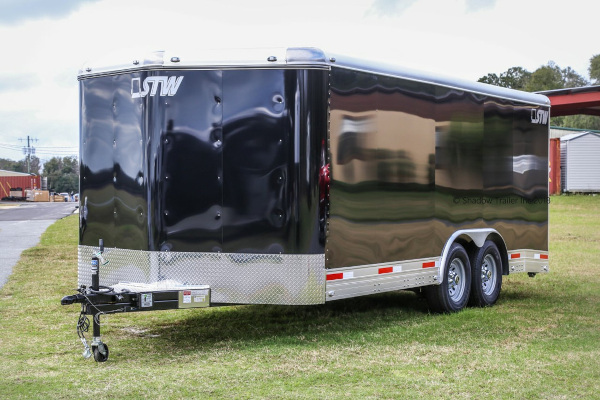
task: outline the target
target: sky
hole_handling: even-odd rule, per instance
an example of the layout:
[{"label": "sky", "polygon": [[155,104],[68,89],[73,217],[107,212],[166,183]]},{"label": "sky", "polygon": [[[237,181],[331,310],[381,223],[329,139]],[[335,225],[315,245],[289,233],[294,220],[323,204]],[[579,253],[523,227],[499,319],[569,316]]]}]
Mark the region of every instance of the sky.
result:
[{"label": "sky", "polygon": [[0,0],[0,158],[21,160],[29,137],[38,157],[44,161],[56,156],[77,155],[79,143],[79,106],[77,72],[86,62],[112,53],[131,54],[131,59],[148,51],[180,49],[186,50],[312,46],[329,52],[393,64],[474,81],[489,73],[500,73],[516,65],[532,71],[552,60],[563,69],[569,66],[587,79],[590,58],[600,52],[600,45],[594,46],[599,5],[593,0],[370,0],[76,0]]}]

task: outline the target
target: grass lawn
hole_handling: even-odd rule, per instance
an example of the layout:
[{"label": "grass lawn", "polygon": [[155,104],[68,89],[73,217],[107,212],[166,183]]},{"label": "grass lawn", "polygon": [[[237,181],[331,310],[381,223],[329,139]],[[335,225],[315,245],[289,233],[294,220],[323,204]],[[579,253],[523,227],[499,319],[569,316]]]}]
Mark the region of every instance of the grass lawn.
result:
[{"label": "grass lawn", "polygon": [[61,296],[72,294],[76,285],[77,253],[77,216],[68,217],[50,226],[37,247],[25,251],[7,284],[0,292],[0,399],[28,398],[51,399],[219,398],[376,399],[435,398],[462,399],[502,398],[511,399],[591,399],[600,397],[600,215],[600,196],[563,196],[551,198],[550,262],[551,272],[532,279],[523,274],[505,277],[501,296],[495,307],[484,309],[470,308],[452,315],[429,315],[425,301],[411,292],[390,293],[307,307],[273,306],[246,306],[114,315],[103,319],[102,335],[110,350],[110,359],[105,364],[83,359],[75,328],[80,305],[60,306]]}]

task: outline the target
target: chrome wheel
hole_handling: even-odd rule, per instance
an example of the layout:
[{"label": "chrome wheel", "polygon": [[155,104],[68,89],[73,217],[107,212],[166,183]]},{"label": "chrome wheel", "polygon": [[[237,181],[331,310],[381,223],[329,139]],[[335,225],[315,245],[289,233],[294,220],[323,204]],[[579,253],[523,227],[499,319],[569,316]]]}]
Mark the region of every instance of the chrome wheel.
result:
[{"label": "chrome wheel", "polygon": [[484,307],[493,305],[497,300],[501,290],[503,265],[502,258],[497,246],[494,242],[488,240],[471,256],[472,276],[472,283],[469,303],[474,306]]},{"label": "chrome wheel", "polygon": [[496,284],[497,270],[498,266],[495,259],[491,254],[487,254],[484,258],[481,268],[481,278],[482,290],[485,295],[490,296],[496,289]]},{"label": "chrome wheel", "polygon": [[449,267],[448,276],[448,293],[450,298],[455,302],[459,302],[463,297],[465,290],[467,281],[466,278],[466,269],[464,263],[458,258],[454,258],[451,263]]},{"label": "chrome wheel", "polygon": [[464,247],[458,243],[453,243],[449,249],[442,273],[442,282],[438,285],[427,286],[425,291],[430,309],[435,312],[457,312],[463,309],[466,305],[468,301],[472,285],[472,271],[469,257]]}]

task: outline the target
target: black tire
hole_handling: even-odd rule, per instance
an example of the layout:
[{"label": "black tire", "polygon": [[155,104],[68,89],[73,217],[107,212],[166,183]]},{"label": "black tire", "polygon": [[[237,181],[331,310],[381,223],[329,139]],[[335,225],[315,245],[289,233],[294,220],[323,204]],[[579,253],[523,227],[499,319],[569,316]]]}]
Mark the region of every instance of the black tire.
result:
[{"label": "black tire", "polygon": [[448,254],[442,283],[439,285],[430,286],[426,288],[426,295],[429,307],[433,312],[447,313],[460,311],[467,305],[469,298],[471,287],[471,269],[469,257],[463,246],[457,243],[453,243]]},{"label": "black tire", "polygon": [[471,306],[484,307],[493,305],[497,300],[501,291],[502,279],[502,260],[498,249],[494,242],[488,240],[471,257],[472,275],[471,293],[469,303]]},{"label": "black tire", "polygon": [[93,355],[96,362],[104,362],[108,360],[109,354],[109,350],[107,345],[103,344],[105,352],[105,354],[104,354],[99,350],[99,346],[93,346]]}]

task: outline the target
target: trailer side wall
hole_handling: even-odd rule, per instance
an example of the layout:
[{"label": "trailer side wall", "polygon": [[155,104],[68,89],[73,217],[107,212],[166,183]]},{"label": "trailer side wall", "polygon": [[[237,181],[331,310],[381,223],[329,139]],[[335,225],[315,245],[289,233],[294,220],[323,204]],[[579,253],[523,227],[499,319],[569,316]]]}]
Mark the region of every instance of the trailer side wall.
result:
[{"label": "trailer side wall", "polygon": [[503,237],[508,249],[529,249],[547,250],[547,226],[548,204],[547,195],[548,125],[531,122],[540,107],[439,85],[350,69],[333,67],[331,75],[330,139],[331,175],[330,214],[326,253],[326,267],[331,268],[348,267],[439,256],[448,238],[459,229],[494,227]]}]

